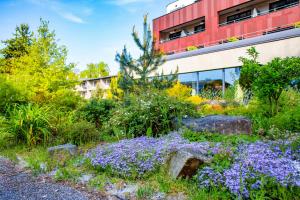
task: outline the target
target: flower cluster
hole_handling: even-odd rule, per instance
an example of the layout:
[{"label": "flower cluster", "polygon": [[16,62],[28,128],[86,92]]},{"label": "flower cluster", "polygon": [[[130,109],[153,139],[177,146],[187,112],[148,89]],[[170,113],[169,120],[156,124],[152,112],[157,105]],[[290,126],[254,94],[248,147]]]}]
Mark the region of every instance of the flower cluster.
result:
[{"label": "flower cluster", "polygon": [[184,139],[177,133],[174,133],[160,138],[142,137],[132,139],[128,139],[122,140],[117,143],[100,146],[93,150],[88,153],[86,157],[90,158],[93,166],[103,168],[110,168],[113,172],[118,174],[122,176],[141,176],[148,172],[155,170],[158,166],[162,164],[166,161],[167,155],[179,149],[186,148],[196,151],[199,150],[207,152],[217,152],[216,147],[210,147],[210,144],[206,142],[200,143],[191,143]]},{"label": "flower cluster", "polygon": [[[240,145],[237,150],[234,157],[234,162],[230,168],[224,170],[222,174],[219,173],[210,168],[205,168],[200,171],[198,178],[200,187],[206,186],[211,186],[211,184],[224,184],[233,193],[239,196],[249,197],[249,189],[259,189],[261,185],[260,178],[264,176],[274,179],[283,186],[300,186],[300,171],[299,167],[300,161],[298,158],[299,150],[293,152],[291,148],[288,144],[282,144],[282,142],[264,142],[260,141],[255,143],[245,144]],[[209,176],[208,180],[204,180],[203,177],[206,177]],[[249,180],[252,180],[252,184],[249,186]]]}]

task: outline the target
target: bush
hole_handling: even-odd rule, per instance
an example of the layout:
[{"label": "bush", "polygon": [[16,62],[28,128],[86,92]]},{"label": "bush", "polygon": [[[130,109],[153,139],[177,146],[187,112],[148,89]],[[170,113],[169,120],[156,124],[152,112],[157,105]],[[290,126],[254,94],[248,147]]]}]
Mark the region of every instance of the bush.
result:
[{"label": "bush", "polygon": [[100,133],[99,132],[93,124],[87,121],[80,121],[72,124],[66,125],[67,126],[63,129],[62,134],[59,135],[59,140],[60,138],[63,142],[64,143],[72,143],[78,145],[84,144],[93,141],[98,141],[100,137]]},{"label": "bush", "polygon": [[169,96],[177,98],[179,100],[185,100],[191,96],[192,89],[189,87],[180,83],[178,80],[171,88],[167,89],[167,93]]},{"label": "bush", "polygon": [[49,140],[50,134],[51,134],[50,130],[49,115],[47,107],[40,107],[34,104],[30,104],[26,105],[22,105],[14,107],[9,113],[9,122],[10,132],[14,134],[16,141],[21,143],[25,142],[29,146],[33,146],[41,143],[46,144]]},{"label": "bush", "polygon": [[108,121],[110,117],[111,110],[116,106],[114,101],[109,99],[99,99],[101,100],[96,99],[92,99],[81,109],[79,115],[85,119],[90,122],[95,123],[96,128],[100,128],[104,122]]},{"label": "bush", "polygon": [[63,89],[56,91],[53,95],[52,100],[51,98],[50,103],[51,104],[57,108],[60,108],[60,110],[69,111],[74,110],[78,108],[81,102],[83,102],[83,101],[82,97],[78,95],[75,91],[67,89]]},{"label": "bush", "polygon": [[236,37],[231,37],[226,40],[229,42],[235,42],[240,40]]},{"label": "bush", "polygon": [[189,46],[185,49],[188,51],[191,51],[199,49],[195,46]]},{"label": "bush", "polygon": [[174,128],[174,123],[173,123],[176,118],[181,118],[185,115],[190,115],[194,114],[195,106],[189,103],[183,101],[179,101],[176,99],[167,95],[163,92],[155,91],[149,91],[145,93],[138,95],[130,95],[125,98],[124,104],[115,109],[112,114],[108,122],[105,126],[105,131],[111,134],[113,133],[120,136],[138,137],[143,135],[156,136],[162,135],[167,133]]}]

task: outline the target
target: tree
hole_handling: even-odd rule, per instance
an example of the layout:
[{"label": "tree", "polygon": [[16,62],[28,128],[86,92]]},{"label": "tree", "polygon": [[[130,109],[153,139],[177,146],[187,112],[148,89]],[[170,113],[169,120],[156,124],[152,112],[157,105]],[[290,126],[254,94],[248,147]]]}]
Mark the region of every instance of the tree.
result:
[{"label": "tree", "polygon": [[[36,35],[32,33],[29,45],[26,46],[26,53],[22,54],[16,53],[8,53],[4,54],[4,60],[2,69],[6,69],[9,68],[9,71],[2,71],[7,81],[13,84],[12,87],[13,87],[20,91],[26,91],[27,99],[34,102],[44,102],[50,100],[56,95],[56,91],[63,89],[73,89],[77,82],[77,78],[73,72],[74,64],[66,64],[67,51],[65,47],[57,44],[55,32],[49,29],[49,22],[41,19]],[[14,48],[8,48],[12,42],[8,42],[6,46],[0,52],[9,52],[5,49],[16,49]],[[7,41],[14,41],[15,36],[14,34],[13,38]],[[23,28],[23,29],[27,30],[27,28]],[[17,30],[18,36],[19,34]]]},{"label": "tree", "polygon": [[110,75],[109,74],[109,68],[107,64],[103,62],[98,62],[100,63],[91,63],[87,65],[87,69],[81,72],[80,74],[80,78],[96,78],[106,76]]},{"label": "tree", "polygon": [[145,15],[143,25],[143,38],[140,39],[138,33],[133,26],[132,36],[136,45],[140,49],[142,53],[139,58],[133,59],[125,46],[121,54],[117,53],[116,60],[120,65],[121,79],[120,77],[119,83],[120,87],[125,91],[133,90],[135,86],[141,89],[149,88],[152,84],[151,79],[149,79],[150,74],[154,75],[158,68],[158,66],[162,65],[165,61],[163,58],[163,53],[155,49],[155,40],[152,36],[150,26],[147,22],[147,15]]},{"label": "tree", "polygon": [[260,99],[268,103],[270,107],[269,111],[272,116],[278,113],[279,109],[279,100],[283,90],[287,89],[291,84],[293,80],[295,80],[300,77],[300,57],[288,57],[283,59],[281,58],[276,58],[271,61],[265,65],[258,68],[257,75],[254,79],[252,89],[253,87],[254,92],[258,97]]},{"label": "tree", "polygon": [[0,63],[0,73],[11,73],[12,69],[16,66],[13,65],[13,60],[17,58],[19,58],[27,54],[28,54],[30,46],[32,45],[33,41],[33,33],[30,29],[28,25],[29,24],[20,24],[22,25],[16,27],[15,32],[12,38],[1,42],[6,46],[4,48],[0,50],[1,58],[2,56]]},{"label": "tree", "polygon": [[239,84],[241,87],[244,93],[244,102],[247,104],[253,95],[252,87],[254,81],[257,76],[258,70],[260,66],[260,62],[259,64],[258,59],[259,54],[254,47],[251,47],[251,48],[247,50],[247,53],[250,58],[248,58],[240,57],[239,59],[243,64],[241,70],[240,78],[239,80]]}]

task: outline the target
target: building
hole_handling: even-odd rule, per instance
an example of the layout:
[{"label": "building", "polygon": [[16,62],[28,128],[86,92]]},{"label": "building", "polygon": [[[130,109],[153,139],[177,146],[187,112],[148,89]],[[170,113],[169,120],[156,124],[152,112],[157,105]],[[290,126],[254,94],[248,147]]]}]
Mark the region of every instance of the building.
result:
[{"label": "building", "polygon": [[203,88],[212,87],[225,90],[226,86],[231,85],[238,78],[241,64],[239,60],[239,56],[246,56],[246,50],[254,45],[260,54],[259,61],[264,64],[276,57],[300,56],[300,13],[299,0],[187,0],[178,0],[168,5],[166,14],[153,20],[153,32],[156,39],[155,47],[167,54],[166,59],[166,63],[161,66],[159,70],[167,74],[175,71],[178,66],[179,80],[183,83],[192,86],[194,93],[199,93]]},{"label": "building", "polygon": [[104,76],[106,77],[93,78],[81,79],[81,84],[77,86],[76,87],[76,91],[78,91],[82,97],[83,97],[86,99],[90,99],[95,91],[98,89],[105,90],[109,89],[111,81],[112,78],[117,76]]}]

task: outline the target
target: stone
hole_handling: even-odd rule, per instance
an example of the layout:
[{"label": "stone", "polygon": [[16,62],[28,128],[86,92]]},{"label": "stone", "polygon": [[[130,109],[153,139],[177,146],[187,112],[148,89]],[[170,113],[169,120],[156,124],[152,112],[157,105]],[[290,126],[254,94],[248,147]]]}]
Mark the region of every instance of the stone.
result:
[{"label": "stone", "polygon": [[171,157],[169,165],[169,173],[171,177],[175,179],[180,177],[185,178],[190,178],[196,174],[198,169],[200,165],[211,162],[211,157],[207,156],[207,151],[203,149],[202,151],[198,150],[196,153],[194,150],[185,148],[178,151],[174,153]]},{"label": "stone", "polygon": [[63,144],[65,145],[60,145],[52,147],[51,147],[47,149],[49,154],[52,155],[56,153],[61,153],[61,152],[65,153],[66,152],[73,156],[77,154],[77,146],[72,144]]},{"label": "stone", "polygon": [[187,198],[187,197],[184,193],[180,192],[181,193],[171,194],[166,197],[166,200],[186,200]]},{"label": "stone", "polygon": [[108,199],[114,200],[116,199],[121,200],[127,200],[134,199],[136,195],[138,189],[138,185],[128,184],[130,185],[124,184],[122,188],[118,188],[118,186],[116,185],[112,185],[108,188],[106,188],[106,193],[108,197]]},{"label": "stone", "polygon": [[91,174],[84,174],[80,177],[79,177],[78,181],[82,184],[85,184],[89,182],[94,176]]},{"label": "stone", "polygon": [[252,132],[252,125],[251,120],[245,117],[239,116],[214,115],[210,115],[202,118],[188,118],[182,119],[182,125],[183,125],[192,130],[198,132],[208,132],[212,133],[231,134],[251,134]]}]

